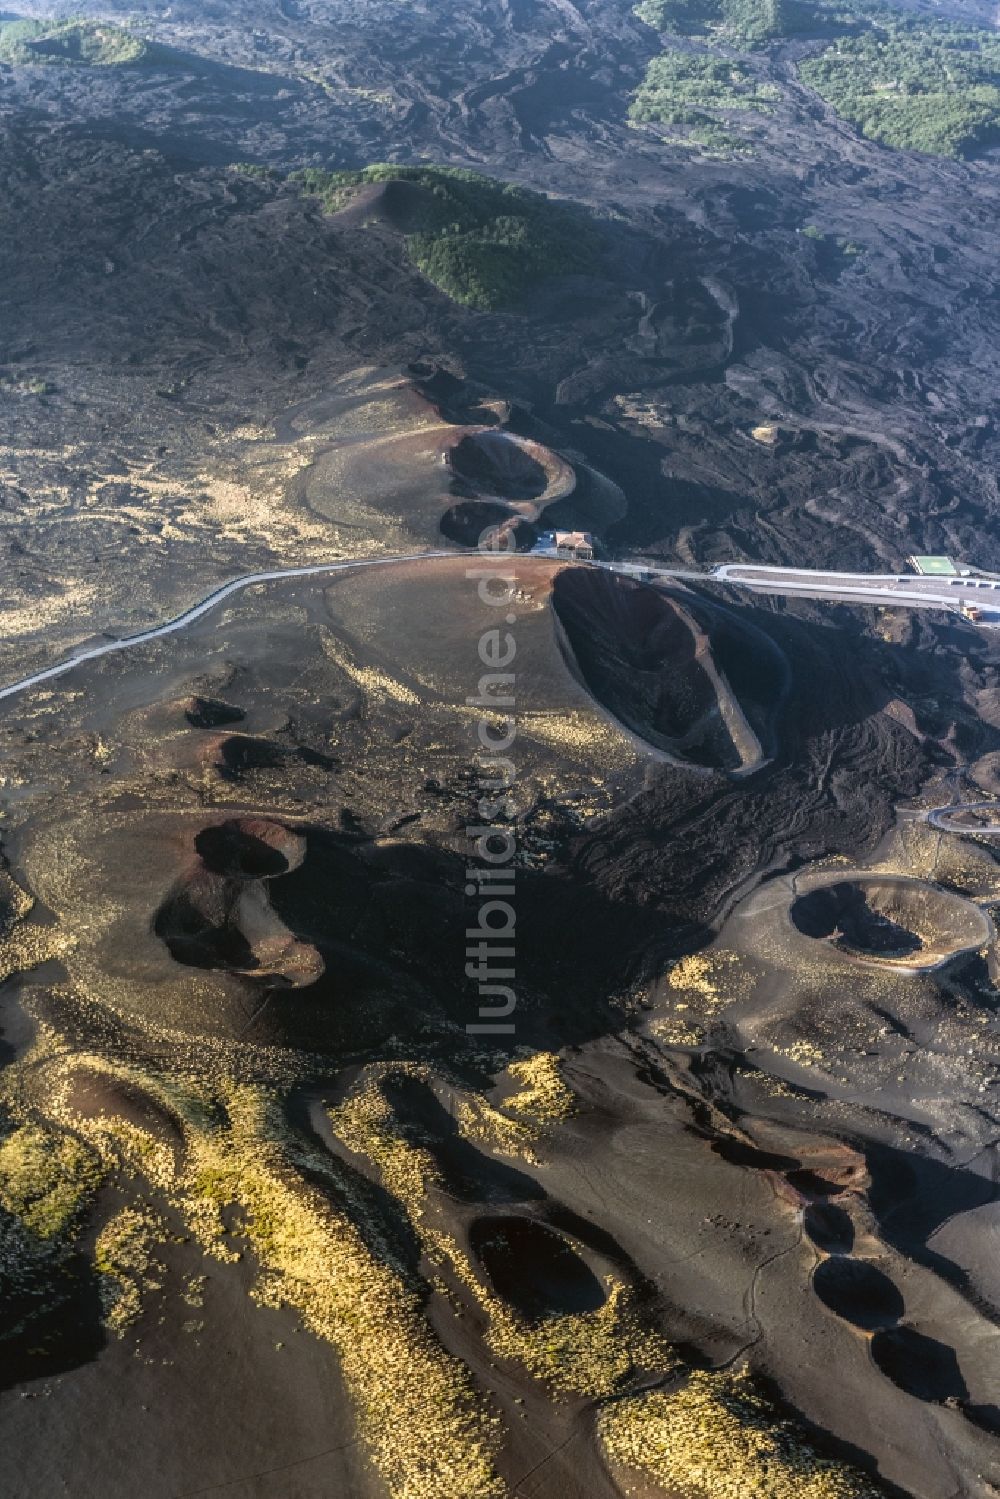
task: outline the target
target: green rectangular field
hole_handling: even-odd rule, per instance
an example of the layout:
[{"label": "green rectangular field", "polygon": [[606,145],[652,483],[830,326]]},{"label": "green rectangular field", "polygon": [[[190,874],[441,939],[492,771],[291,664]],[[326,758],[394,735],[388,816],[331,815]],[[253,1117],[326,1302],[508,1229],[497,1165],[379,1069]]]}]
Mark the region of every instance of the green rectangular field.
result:
[{"label": "green rectangular field", "polygon": [[953,560],[947,556],[914,556],[909,559],[917,572],[923,575],[957,575],[958,569]]}]

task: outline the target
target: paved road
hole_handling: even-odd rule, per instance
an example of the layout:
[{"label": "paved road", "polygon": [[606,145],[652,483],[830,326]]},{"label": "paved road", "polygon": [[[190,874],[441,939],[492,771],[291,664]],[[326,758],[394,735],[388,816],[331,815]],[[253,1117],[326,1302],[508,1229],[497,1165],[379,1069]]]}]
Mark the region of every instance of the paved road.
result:
[{"label": "paved road", "polygon": [[924,576],[913,574],[866,574],[808,569],[782,568],[748,564],[724,564],[711,570],[709,578],[758,592],[838,599],[848,602],[859,602],[960,611],[966,606],[973,605],[985,610],[997,611],[1000,625],[1000,580],[989,578],[959,578]]},{"label": "paved road", "polygon": [[985,835],[990,836],[1000,835],[1000,823],[996,822],[982,825],[972,825],[954,824],[952,819],[962,813],[977,812],[1000,813],[1000,804],[993,802],[962,802],[935,809],[927,813],[926,820],[930,825],[947,832],[977,836]]},{"label": "paved road", "polygon": [[[958,612],[969,603],[996,608],[1000,625],[1000,579],[945,579],[893,574],[867,574],[773,567],[751,564],[723,564],[707,572],[659,567],[651,564],[596,560],[590,565],[622,575],[644,580],[720,582],[755,592],[839,599],[849,602],[883,603],[906,607],[943,608]],[[186,628],[233,594],[255,584],[336,573],[367,567],[386,566],[472,554],[447,549],[392,556],[350,560],[250,573],[220,586],[199,603],[159,626],[126,637],[109,639],[98,645],[79,649],[61,661],[0,688],[0,701],[59,677],[80,664],[151,642]],[[551,552],[534,555],[556,557]]]},{"label": "paved road", "polygon": [[80,664],[132,648],[177,632],[204,616],[227,598],[252,585],[295,578],[335,573],[358,568],[384,566],[458,555],[450,551],[435,551],[388,557],[349,560],[247,574],[219,587],[199,603],[163,624],[130,636],[108,640],[96,646],[79,649],[57,664],[26,676],[0,689],[0,700],[9,698],[22,691],[63,675]]},{"label": "paved road", "polygon": [[[65,674],[78,665],[132,648],[173,634],[203,617],[226,599],[252,585],[296,578],[330,574],[361,568],[386,566],[461,556],[473,556],[472,552],[443,549],[407,554],[342,561],[249,573],[222,585],[197,604],[162,624],[129,636],[109,639],[96,646],[77,649],[61,661],[0,688],[0,701]],[[652,575],[647,565],[598,561],[592,565],[618,573]],[[656,568],[656,576],[666,579],[694,579],[705,581],[707,574],[692,571]],[[554,560],[568,560],[555,554],[539,553],[543,557],[551,555]]]}]

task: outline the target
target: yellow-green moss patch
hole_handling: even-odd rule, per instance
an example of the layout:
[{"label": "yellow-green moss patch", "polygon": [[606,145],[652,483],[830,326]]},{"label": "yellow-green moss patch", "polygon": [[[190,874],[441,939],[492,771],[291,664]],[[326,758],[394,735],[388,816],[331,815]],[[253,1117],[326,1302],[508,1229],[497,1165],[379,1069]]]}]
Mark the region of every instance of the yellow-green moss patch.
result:
[{"label": "yellow-green moss patch", "polygon": [[609,1405],[600,1415],[599,1432],[608,1457],[616,1466],[651,1477],[678,1499],[881,1499],[882,1489],[855,1469],[819,1454],[795,1423],[782,1415],[761,1395],[747,1369],[736,1372],[694,1372],[677,1392],[653,1392]]},{"label": "yellow-green moss patch", "polygon": [[32,1125],[22,1125],[0,1142],[0,1204],[40,1240],[50,1241],[67,1234],[100,1183],[102,1172],[97,1154],[74,1137]]}]

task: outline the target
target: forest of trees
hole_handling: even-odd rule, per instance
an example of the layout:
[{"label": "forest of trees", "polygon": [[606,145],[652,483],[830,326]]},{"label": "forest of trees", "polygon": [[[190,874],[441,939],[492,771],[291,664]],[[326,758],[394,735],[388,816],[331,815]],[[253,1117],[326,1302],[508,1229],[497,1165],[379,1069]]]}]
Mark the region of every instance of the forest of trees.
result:
[{"label": "forest of trees", "polygon": [[800,29],[804,23],[803,7],[794,0],[642,0],[636,11],[641,19],[658,31],[669,31],[684,34],[702,34],[710,30],[733,44],[749,47]]},{"label": "forest of trees", "polygon": [[422,190],[411,203],[406,245],[409,257],[425,276],[455,301],[484,310],[495,310],[515,303],[540,282],[552,276],[597,271],[602,263],[602,238],[592,219],[581,211],[552,202],[539,194],[464,170],[430,167],[375,165],[356,172],[323,172],[310,169],[295,175],[305,190],[319,195],[331,212],[344,205],[363,184],[404,180]]},{"label": "forest of trees", "polygon": [[[967,156],[1000,138],[1000,37],[994,32],[861,0],[641,0],[635,13],[648,24],[666,35],[703,37],[710,45],[752,51],[793,34],[816,42],[816,50],[799,64],[799,77],[863,134],[888,146],[946,156]],[[668,45],[662,56],[653,60],[633,103],[632,118],[681,125],[692,110],[746,110],[760,107],[737,80],[725,99],[725,78],[687,60],[693,55]]]},{"label": "forest of trees", "polygon": [[711,151],[734,155],[747,148],[746,141],[729,128],[730,113],[764,112],[779,93],[773,85],[759,84],[743,64],[713,54],[667,51],[651,61],[644,82],[637,91],[630,109],[630,118],[684,128],[686,139]]},{"label": "forest of trees", "polygon": [[997,138],[1000,131],[1000,37],[980,29],[961,27],[944,22],[880,13],[874,25],[860,33],[839,38],[826,51],[801,63],[800,77],[866,136],[890,146],[946,156],[964,156]]},{"label": "forest of trees", "polygon": [[152,50],[147,43],[119,27],[102,22],[72,18],[61,20],[19,20],[0,21],[0,61],[15,65],[72,63],[99,66],[121,66],[150,60]]}]

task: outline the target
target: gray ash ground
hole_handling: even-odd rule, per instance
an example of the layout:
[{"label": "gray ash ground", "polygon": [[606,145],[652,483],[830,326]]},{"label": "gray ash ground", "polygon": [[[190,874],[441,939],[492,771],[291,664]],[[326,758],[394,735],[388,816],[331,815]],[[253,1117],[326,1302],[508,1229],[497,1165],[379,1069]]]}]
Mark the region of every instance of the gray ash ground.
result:
[{"label": "gray ash ground", "polygon": [[[282,585],[248,595],[169,642],[77,670],[60,689],[7,702],[0,725],[0,960],[5,1142],[38,1127],[126,1155],[6,1290],[0,1469],[10,1499],[187,1499],[188,1495],[609,1499],[626,1492],[729,1496],[724,1479],[624,1465],[606,1423],[660,1388],[673,1398],[748,1361],[800,1436],[912,1499],[988,1499],[1000,1492],[996,1150],[1000,1061],[993,945],[933,972],[891,973],[836,949],[842,911],[795,928],[796,871],[856,882],[908,874],[958,906],[1000,902],[1000,867],[986,841],[928,830],[918,810],[970,776],[992,796],[1000,747],[1000,651],[991,636],[944,618],[745,598],[721,587],[653,591],[523,562],[525,673],[522,1047],[472,1055],[461,1034],[462,834],[479,794],[460,713],[477,637],[458,562],[338,583]],[[732,559],[884,570],[926,551],[999,567],[995,160],[948,163],[863,142],[794,82],[794,45],[771,59],[785,94],[747,161],[708,160],[627,123],[628,101],[658,43],[623,2],[192,4],[104,9],[173,49],[168,66],[0,68],[0,548],[5,610],[0,675],[4,682],[101,633],[141,629],[252,569],[462,542],[543,482],[528,463],[505,489],[467,436],[450,471],[439,460],[456,427],[503,427],[562,456],[578,481],[548,519],[603,527],[608,547],[694,566]],[[585,205],[607,250],[592,275],[552,280],[498,314],[460,307],[420,277],[390,223],[329,217],[284,174],[379,161],[469,166]],[[350,1317],[371,1355],[405,1326],[407,1390],[429,1389],[428,1347],[468,1374],[499,1488],[427,1469],[410,1489],[363,1390],[393,1387],[387,1365],[359,1371]],[[258,1162],[287,1216],[308,1200],[337,1274],[324,1281],[263,1232]],[[3,1254],[22,1254],[22,1219],[52,1227],[60,1201],[26,1193],[14,1153],[1,1160]],[[873,1492],[822,1488],[782,1465],[740,1472],[740,1499]],[[898,958],[910,928],[848,904],[857,947]],[[395,1277],[391,1317],[336,1296],[362,1263]],[[161,1226],[120,1262],[102,1232],[141,1205]],[[407,1405],[407,1441],[437,1440],[439,1409]],[[141,1164],[105,1132],[110,1118],[152,1141]],[[562,1059],[543,1087],[518,1074],[524,1056]],[[214,1187],[240,1201],[209,1234]],[[119,1301],[135,1320],[108,1321],[110,1263]],[[316,1313],[317,1294],[345,1317],[338,1334]]]}]

